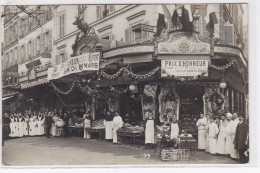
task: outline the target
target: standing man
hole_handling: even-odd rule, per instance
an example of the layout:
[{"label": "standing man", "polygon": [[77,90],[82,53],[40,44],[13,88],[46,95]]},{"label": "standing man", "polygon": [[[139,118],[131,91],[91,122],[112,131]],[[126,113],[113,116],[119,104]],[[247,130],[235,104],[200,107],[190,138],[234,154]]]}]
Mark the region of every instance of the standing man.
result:
[{"label": "standing man", "polygon": [[217,125],[214,121],[213,117],[210,117],[209,130],[209,153],[214,154],[218,153],[217,152],[216,147],[217,149],[217,136],[219,132],[218,126]]},{"label": "standing man", "polygon": [[221,117],[221,119],[219,123],[219,133],[217,143],[217,153],[220,154],[225,154],[226,138],[226,118],[223,114]]},{"label": "standing man", "polygon": [[206,116],[207,122],[205,127],[206,131],[206,144],[205,151],[208,152],[209,152],[209,128],[210,120],[210,116],[208,113]]},{"label": "standing man", "polygon": [[51,116],[51,112],[49,112],[45,119],[46,134],[46,137],[49,138],[50,136],[50,131],[52,126],[52,122],[53,124],[54,122]]},{"label": "standing man", "polygon": [[206,148],[206,129],[205,127],[207,123],[207,118],[203,115],[205,114],[200,114],[200,118],[197,122],[196,125],[198,128],[198,149],[201,150],[205,150]]},{"label": "standing man", "polygon": [[113,132],[113,143],[116,144],[118,143],[117,136],[117,130],[123,126],[123,121],[121,116],[119,116],[119,112],[116,111],[115,114],[115,118],[114,116],[112,124]]},{"label": "standing man", "polygon": [[232,119],[232,115],[231,113],[227,113],[226,128],[226,138],[225,149],[225,153],[226,155],[230,155],[232,147],[232,144],[233,142],[231,133],[232,129],[232,125],[233,121]]},{"label": "standing man", "polygon": [[248,148],[248,132],[249,130],[248,123],[244,122],[244,118],[241,116],[239,116],[239,124],[237,126],[236,130],[236,134],[234,140],[235,149],[238,149],[240,160],[241,163],[247,163],[248,161],[248,159],[244,153]]},{"label": "standing man", "polygon": [[235,147],[233,142],[236,134],[236,129],[239,122],[238,115],[239,114],[235,113],[233,115],[233,120],[231,130],[232,141],[232,145],[233,145],[231,149],[230,155],[232,159],[239,159],[238,151],[239,150],[235,149]]}]

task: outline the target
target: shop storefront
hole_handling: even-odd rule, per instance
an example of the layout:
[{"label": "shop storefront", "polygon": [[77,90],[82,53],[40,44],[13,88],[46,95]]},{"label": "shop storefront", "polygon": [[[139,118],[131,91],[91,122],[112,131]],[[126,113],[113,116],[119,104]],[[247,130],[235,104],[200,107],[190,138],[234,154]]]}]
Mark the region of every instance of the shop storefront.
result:
[{"label": "shop storefront", "polygon": [[[197,133],[196,121],[198,120],[200,113],[208,114],[212,116],[219,116],[227,112],[237,112],[244,116],[245,110],[246,80],[247,72],[246,74],[247,65],[239,48],[219,44],[211,45],[209,39],[203,38],[195,32],[194,33],[178,31],[174,31],[155,40],[149,40],[143,43],[112,46],[112,43],[88,36],[80,40],[80,44],[75,40],[79,47],[74,47],[74,54],[66,63],[49,68],[48,73],[48,79],[55,90],[60,95],[70,95],[69,93],[77,91],[75,99],[71,99],[70,104],[85,105],[84,109],[90,111],[95,120],[104,119],[106,110],[109,110],[113,112],[118,111],[126,124],[133,127],[132,129],[142,129],[144,117],[144,113],[147,109],[152,111],[157,125],[165,125],[169,120],[169,114],[176,114],[182,125],[181,129],[186,131],[191,134],[196,135]],[[65,92],[59,82],[67,80],[70,86]],[[63,103],[62,96],[58,96]]]}]

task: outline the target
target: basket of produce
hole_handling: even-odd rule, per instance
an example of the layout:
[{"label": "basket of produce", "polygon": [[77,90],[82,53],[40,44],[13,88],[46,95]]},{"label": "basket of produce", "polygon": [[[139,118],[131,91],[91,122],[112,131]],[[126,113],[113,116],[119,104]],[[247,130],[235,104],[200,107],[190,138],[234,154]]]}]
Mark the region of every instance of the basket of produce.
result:
[{"label": "basket of produce", "polygon": [[105,129],[105,122],[104,124],[105,120],[104,119],[100,119],[98,120],[94,120],[92,124],[92,129]]},{"label": "basket of produce", "polygon": [[162,161],[172,161],[185,160],[189,160],[191,156],[191,153],[189,149],[165,149],[161,150],[160,156]]},{"label": "basket of produce", "polygon": [[78,128],[83,128],[84,126],[84,122],[80,122],[82,123],[75,123],[75,127]]},{"label": "basket of produce", "polygon": [[57,127],[63,127],[65,124],[65,122],[61,119],[59,119],[56,123]]}]

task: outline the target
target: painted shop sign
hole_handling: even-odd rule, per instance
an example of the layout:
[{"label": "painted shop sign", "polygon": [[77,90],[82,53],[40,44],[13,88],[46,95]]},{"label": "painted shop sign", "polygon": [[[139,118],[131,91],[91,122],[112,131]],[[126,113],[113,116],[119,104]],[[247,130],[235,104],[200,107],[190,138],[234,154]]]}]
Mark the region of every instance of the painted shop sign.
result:
[{"label": "painted shop sign", "polygon": [[236,48],[229,47],[219,46],[215,45],[214,48],[214,52],[217,53],[227,54],[231,54],[239,56],[242,61],[246,67],[247,65],[247,64],[240,50]]},{"label": "painted shop sign", "polygon": [[130,54],[143,53],[154,52],[154,46],[152,45],[143,46],[145,45],[139,45],[137,46],[132,46],[121,48],[120,48],[106,52],[103,53],[103,58],[107,58],[121,55]]},{"label": "painted shop sign", "polygon": [[208,76],[208,67],[209,63],[208,60],[162,60],[161,63],[161,75],[162,77],[179,76],[185,77],[192,76],[196,76],[204,74],[204,76]]},{"label": "painted shop sign", "polygon": [[94,52],[96,53],[88,53],[84,54],[71,58],[68,59],[67,62],[60,64],[48,69],[48,80],[58,79],[59,78],[70,74],[77,73],[85,71],[95,71],[99,70],[100,53],[98,52]]},{"label": "painted shop sign", "polygon": [[21,83],[21,89],[29,88],[35,86],[45,83],[49,82],[48,81],[47,78],[42,78],[44,79],[39,79],[35,81],[25,83]]},{"label": "painted shop sign", "polygon": [[158,45],[158,53],[161,54],[210,54],[210,44],[208,43],[203,42],[198,39],[197,35],[193,35],[188,37],[186,36],[171,34],[168,40],[164,42],[159,42]]}]

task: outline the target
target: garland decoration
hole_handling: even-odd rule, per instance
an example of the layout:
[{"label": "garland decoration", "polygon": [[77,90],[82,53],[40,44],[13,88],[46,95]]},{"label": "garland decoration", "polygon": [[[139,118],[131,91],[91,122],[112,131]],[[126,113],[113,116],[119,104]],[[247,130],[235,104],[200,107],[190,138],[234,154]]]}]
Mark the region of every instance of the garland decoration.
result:
[{"label": "garland decoration", "polygon": [[101,71],[101,75],[105,78],[110,79],[114,79],[119,76],[122,72],[126,72],[126,73],[134,78],[139,79],[143,79],[148,78],[155,74],[160,68],[161,67],[157,67],[148,73],[146,74],[136,74],[129,70],[125,67],[124,67],[120,69],[118,69],[120,70],[116,73],[112,75],[107,74],[107,73],[102,70]]},{"label": "garland decoration", "polygon": [[53,88],[59,93],[65,95],[69,94],[73,89],[75,85],[76,81],[76,78],[75,78],[70,88],[71,89],[69,89],[66,91],[64,91],[60,89],[51,81],[50,82]]},{"label": "garland decoration", "polygon": [[231,62],[223,66],[216,66],[212,64],[211,63],[210,67],[217,70],[224,71],[236,63],[238,62],[236,60],[232,60]]},{"label": "garland decoration", "polygon": [[65,103],[64,102],[60,96],[54,88],[54,91],[57,96],[62,104],[67,107],[68,105]]}]

